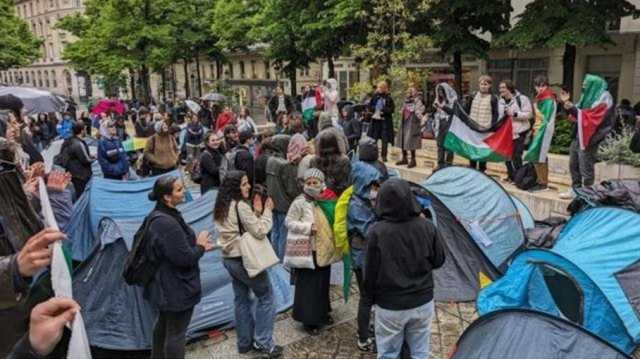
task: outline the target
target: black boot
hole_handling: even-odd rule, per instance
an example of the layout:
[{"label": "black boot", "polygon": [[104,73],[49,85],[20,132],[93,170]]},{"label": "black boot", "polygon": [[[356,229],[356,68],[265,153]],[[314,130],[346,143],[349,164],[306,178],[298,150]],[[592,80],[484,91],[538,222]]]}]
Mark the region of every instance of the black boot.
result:
[{"label": "black boot", "polygon": [[413,150],[411,152],[411,160],[408,165],[408,168],[413,168],[417,166],[416,159],[416,152],[417,151]]}]

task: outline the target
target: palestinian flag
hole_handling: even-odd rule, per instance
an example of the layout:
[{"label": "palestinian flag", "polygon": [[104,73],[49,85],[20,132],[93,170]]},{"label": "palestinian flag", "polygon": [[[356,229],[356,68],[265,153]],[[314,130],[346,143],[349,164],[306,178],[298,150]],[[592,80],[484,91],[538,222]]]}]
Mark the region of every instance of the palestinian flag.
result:
[{"label": "palestinian flag", "polygon": [[316,90],[310,90],[305,93],[305,97],[302,102],[301,106],[302,110],[302,116],[305,124],[309,124],[314,118],[317,104],[316,95]]},{"label": "palestinian flag", "polygon": [[546,162],[554,132],[557,106],[555,95],[551,89],[548,88],[536,96],[535,113],[535,122],[533,130],[533,139],[523,160],[534,163],[542,163]]},{"label": "palestinian flag", "polygon": [[455,102],[449,130],[445,138],[444,145],[446,149],[470,160],[476,161],[497,162],[502,162],[510,160],[514,151],[513,140],[512,119],[509,117],[505,117],[491,128],[487,130],[480,129],[474,120],[469,117],[462,107],[459,102]]},{"label": "palestinian flag", "polygon": [[589,145],[592,137],[596,132],[605,118],[607,113],[613,106],[613,99],[611,95],[607,90],[607,84],[605,80],[600,77],[595,75],[587,74],[584,81],[582,94],[580,100],[576,106],[578,110],[578,118],[571,120],[577,121],[579,143],[581,150],[585,150]]}]

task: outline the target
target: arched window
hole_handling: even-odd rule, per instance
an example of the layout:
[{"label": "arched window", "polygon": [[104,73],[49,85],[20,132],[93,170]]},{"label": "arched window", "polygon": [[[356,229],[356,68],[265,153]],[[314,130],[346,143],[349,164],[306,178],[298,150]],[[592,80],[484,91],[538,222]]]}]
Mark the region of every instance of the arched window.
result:
[{"label": "arched window", "polygon": [[46,88],[48,88],[50,87],[49,74],[47,70],[44,70],[44,84]]},{"label": "arched window", "polygon": [[57,75],[55,70],[52,70],[50,74],[52,86],[53,88],[57,88]]},{"label": "arched window", "polygon": [[43,85],[42,78],[42,74],[40,70],[38,70],[37,75],[37,85],[38,87],[42,87]]}]

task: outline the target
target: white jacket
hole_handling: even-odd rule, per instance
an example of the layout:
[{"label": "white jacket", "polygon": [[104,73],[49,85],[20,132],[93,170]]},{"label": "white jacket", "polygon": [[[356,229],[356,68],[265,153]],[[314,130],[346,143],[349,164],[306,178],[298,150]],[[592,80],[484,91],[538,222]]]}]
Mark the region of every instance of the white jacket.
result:
[{"label": "white jacket", "polygon": [[287,236],[287,241],[295,241],[301,239],[307,239],[311,238],[312,247],[315,251],[315,238],[313,238],[311,228],[314,222],[314,205],[313,201],[309,200],[304,194],[300,194],[292,203],[285,219],[285,225],[288,229]]},{"label": "white jacket", "polygon": [[529,130],[530,128],[530,121],[533,117],[533,109],[530,99],[516,91],[516,94],[508,101],[503,98],[500,99],[500,103],[505,107],[505,112],[508,107],[513,113],[513,138],[516,139],[520,134]]}]

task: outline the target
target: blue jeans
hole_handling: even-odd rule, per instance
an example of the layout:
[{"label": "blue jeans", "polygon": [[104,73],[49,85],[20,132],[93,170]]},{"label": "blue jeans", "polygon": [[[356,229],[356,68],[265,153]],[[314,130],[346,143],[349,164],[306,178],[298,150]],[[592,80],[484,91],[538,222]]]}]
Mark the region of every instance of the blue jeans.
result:
[{"label": "blue jeans", "polygon": [[[248,274],[244,267],[240,258],[225,258],[223,264],[231,276],[235,299],[235,321],[237,337],[237,345],[239,351],[247,350],[251,348],[254,342],[262,348],[269,350],[274,347],[273,335],[273,331],[276,313],[275,303],[271,285],[267,270],[253,278],[249,278]],[[251,290],[257,298],[257,303],[254,316],[252,309],[252,301],[250,295]]]},{"label": "blue jeans", "polygon": [[434,304],[433,300],[428,303],[418,307],[406,310],[390,310],[384,309],[376,305],[375,308],[375,331],[378,354],[378,359],[397,359],[401,351],[404,340],[409,346],[412,359],[425,359],[429,357],[430,347],[431,324],[434,313]]},{"label": "blue jeans", "polygon": [[273,211],[273,224],[271,232],[270,239],[273,248],[282,263],[285,253],[287,237],[287,229],[285,225],[286,213],[282,213]]}]

